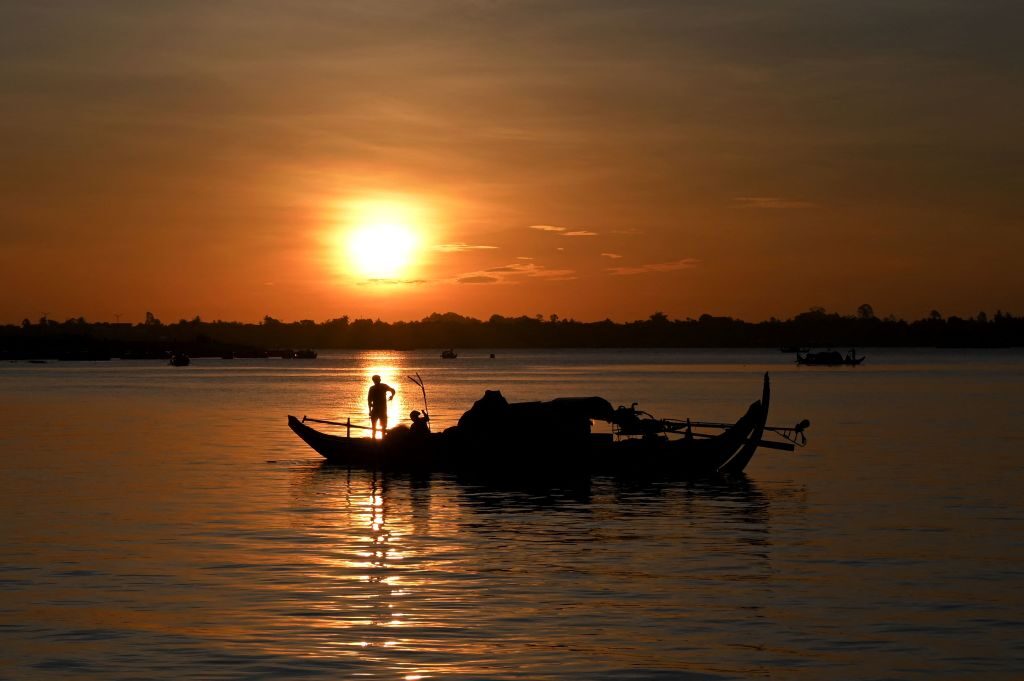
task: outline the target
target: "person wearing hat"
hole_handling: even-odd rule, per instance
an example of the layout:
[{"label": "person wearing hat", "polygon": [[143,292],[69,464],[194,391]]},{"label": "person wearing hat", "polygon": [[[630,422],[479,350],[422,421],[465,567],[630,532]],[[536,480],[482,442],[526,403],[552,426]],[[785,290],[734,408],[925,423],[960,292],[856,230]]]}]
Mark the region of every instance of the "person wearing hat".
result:
[{"label": "person wearing hat", "polygon": [[429,419],[429,415],[423,414],[417,410],[413,410],[410,415],[412,422],[410,429],[411,432],[417,435],[426,435],[430,432],[428,423]]},{"label": "person wearing hat", "polygon": [[380,421],[382,438],[386,432],[388,419],[387,410],[387,402],[393,399],[396,392],[394,388],[382,383],[380,375],[372,375],[373,384],[368,390],[368,405],[371,422],[371,439],[376,437],[377,422]]}]

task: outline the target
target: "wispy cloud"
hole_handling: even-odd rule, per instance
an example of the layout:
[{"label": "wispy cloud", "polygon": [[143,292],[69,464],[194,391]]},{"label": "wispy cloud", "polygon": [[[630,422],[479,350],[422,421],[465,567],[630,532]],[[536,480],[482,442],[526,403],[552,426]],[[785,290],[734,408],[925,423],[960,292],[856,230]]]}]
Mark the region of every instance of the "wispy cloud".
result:
[{"label": "wispy cloud", "polygon": [[633,275],[647,273],[676,271],[695,267],[700,261],[692,258],[685,258],[678,260],[669,262],[657,263],[653,263],[629,267],[619,267],[609,268],[605,271],[612,275]]},{"label": "wispy cloud", "polygon": [[584,229],[575,229],[571,230],[564,227],[549,225],[530,225],[529,229],[553,233],[567,237],[575,237],[596,236],[597,232]]},{"label": "wispy cloud", "polygon": [[600,255],[607,258],[614,259],[619,259],[623,257],[621,254],[613,253],[601,253]]},{"label": "wispy cloud", "polygon": [[737,197],[734,199],[741,207],[759,209],[795,209],[813,207],[813,203],[806,201],[767,196],[758,196],[754,197]]},{"label": "wispy cloud", "polygon": [[495,267],[481,271],[466,273],[454,279],[459,283],[474,284],[516,284],[527,278],[536,278],[555,281],[571,280],[576,278],[576,270],[566,269],[553,269],[531,262],[519,262]]},{"label": "wispy cloud", "polygon": [[469,244],[461,242],[454,243],[440,244],[434,247],[435,250],[447,253],[455,253],[476,250],[490,250],[497,249],[497,246],[487,245],[481,245]]}]

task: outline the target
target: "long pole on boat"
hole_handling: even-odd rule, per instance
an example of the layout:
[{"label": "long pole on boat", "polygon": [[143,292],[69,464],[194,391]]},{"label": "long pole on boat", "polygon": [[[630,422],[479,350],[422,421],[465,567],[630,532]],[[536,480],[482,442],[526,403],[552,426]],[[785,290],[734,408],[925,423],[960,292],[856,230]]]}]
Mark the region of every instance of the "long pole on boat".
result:
[{"label": "long pole on boat", "polygon": [[429,418],[429,413],[427,403],[427,396],[425,388],[423,381],[417,371],[416,376],[407,376],[407,378],[416,384],[420,387],[422,392],[424,404],[424,414]]}]

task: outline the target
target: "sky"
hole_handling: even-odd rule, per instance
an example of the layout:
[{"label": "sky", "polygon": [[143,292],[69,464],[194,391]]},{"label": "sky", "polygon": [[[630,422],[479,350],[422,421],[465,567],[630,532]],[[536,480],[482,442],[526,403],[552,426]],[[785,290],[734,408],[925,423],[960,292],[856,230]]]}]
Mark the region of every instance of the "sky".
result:
[{"label": "sky", "polygon": [[980,310],[1024,313],[1024,40],[1024,3],[995,0],[756,0],[421,0],[161,1],[0,0],[0,323],[36,318],[141,321],[147,310],[162,318],[324,320],[343,316],[412,320],[446,310],[483,318],[494,314],[632,320],[660,311],[674,318],[727,315],[752,321],[792,316],[815,305],[850,315],[866,302],[881,316],[974,315]]}]

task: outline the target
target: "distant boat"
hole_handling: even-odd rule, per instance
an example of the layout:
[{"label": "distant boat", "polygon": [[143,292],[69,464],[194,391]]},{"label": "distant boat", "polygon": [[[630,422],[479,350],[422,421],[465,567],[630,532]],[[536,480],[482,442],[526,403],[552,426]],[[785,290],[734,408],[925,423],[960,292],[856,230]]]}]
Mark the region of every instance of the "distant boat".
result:
[{"label": "distant boat", "polygon": [[457,353],[455,353],[453,349],[448,349],[440,352],[440,359],[454,359],[458,357]]},{"label": "distant boat", "polygon": [[169,361],[169,365],[178,367],[185,366],[190,366],[191,361],[187,354],[181,353],[171,355]]},{"label": "distant boat", "polygon": [[798,353],[796,359],[797,365],[820,366],[840,366],[845,365],[852,366],[856,366],[864,362],[865,356],[857,357],[855,352],[852,348],[846,357],[842,356],[838,351],[827,351],[803,354]]},{"label": "distant boat", "polygon": [[294,356],[295,359],[316,359],[318,355],[317,352],[311,349],[302,349],[295,351]]}]

